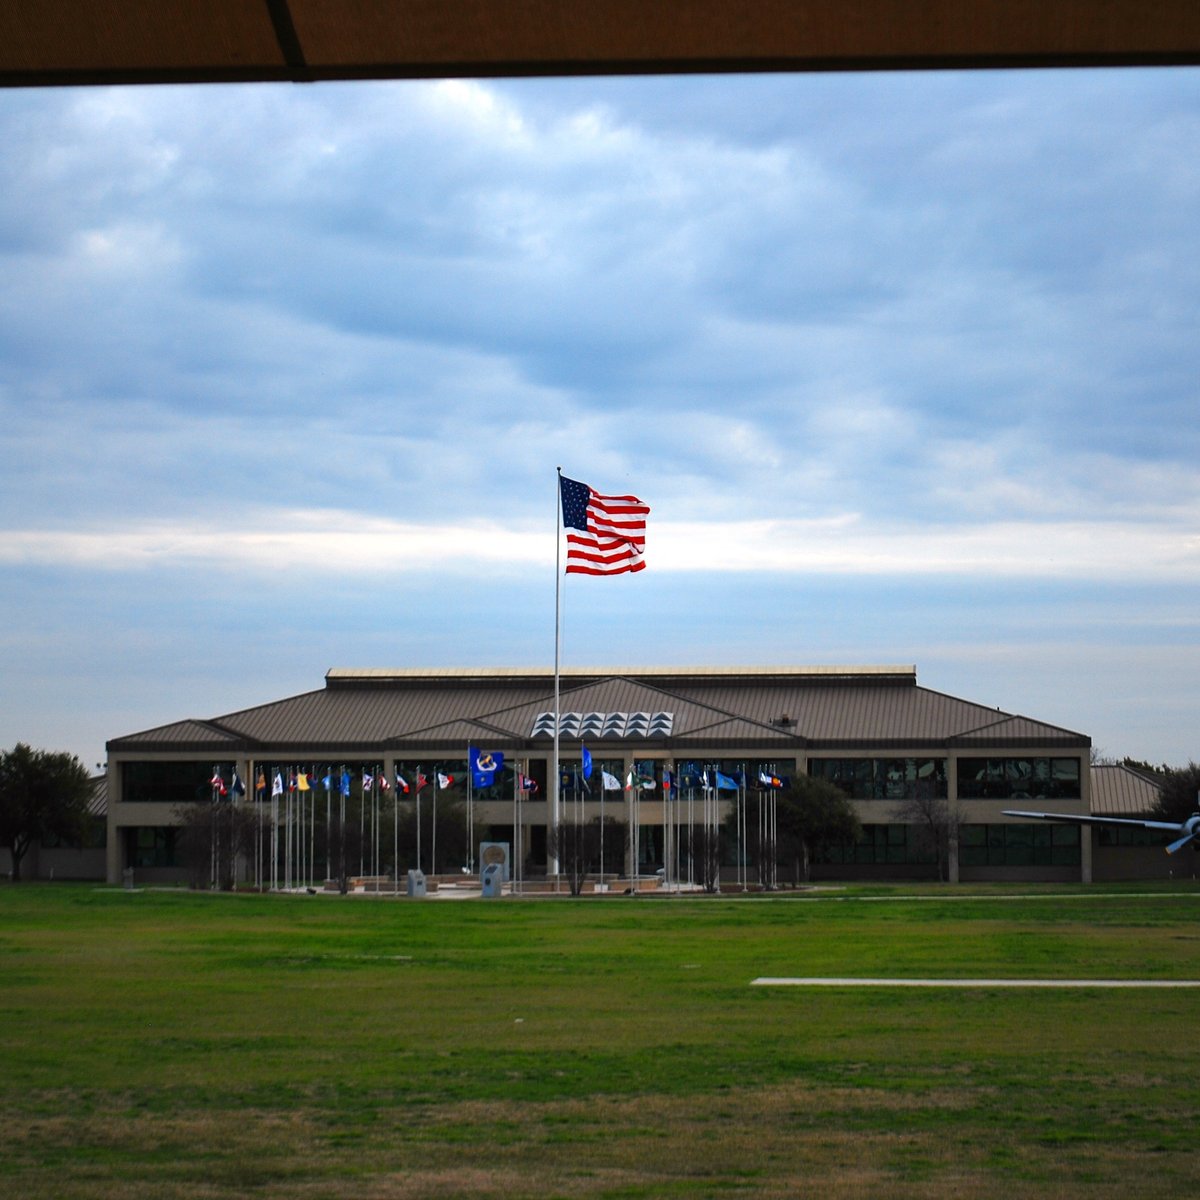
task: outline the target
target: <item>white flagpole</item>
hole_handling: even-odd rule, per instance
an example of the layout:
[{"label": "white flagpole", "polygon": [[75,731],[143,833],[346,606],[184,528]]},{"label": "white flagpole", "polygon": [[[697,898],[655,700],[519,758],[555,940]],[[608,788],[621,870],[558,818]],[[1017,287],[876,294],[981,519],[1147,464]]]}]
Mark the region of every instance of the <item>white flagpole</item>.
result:
[{"label": "white flagpole", "polygon": [[473,855],[474,837],[473,782],[473,764],[471,758],[471,745],[468,739],[467,748],[467,829],[466,865],[468,869],[467,873],[471,874],[474,863]]},{"label": "white flagpole", "polygon": [[[278,891],[278,821],[279,797],[275,790],[274,781],[274,776],[272,776],[271,811],[271,835],[270,890]],[[280,770],[277,765],[276,770]]]},{"label": "white flagpole", "polygon": [[[556,519],[555,596],[554,690],[554,716],[551,791],[549,813],[552,845],[557,841],[559,825],[559,774],[560,673],[561,607],[561,550],[562,530],[561,465],[556,468],[557,478],[555,503]],[[556,891],[559,866],[557,851],[548,856],[547,870],[556,876]]]},{"label": "white flagpole", "polygon": [[748,873],[746,866],[746,844],[750,839],[750,832],[746,818],[746,786],[746,764],[742,762],[742,785],[738,789],[738,818],[740,833],[742,840],[738,848],[738,857],[741,861],[738,865],[738,874],[742,880],[742,891],[746,891],[746,877]]},{"label": "white flagpole", "polygon": [[285,890],[290,890],[292,886],[293,840],[293,805],[294,793],[291,781],[294,775],[289,775],[289,785],[286,798],[285,835],[286,846],[285,851],[284,884]]},{"label": "white flagpole", "polygon": [[[394,894],[399,895],[399,877],[400,873],[398,824],[399,810],[399,786],[393,782],[392,790],[393,800],[393,872]],[[386,781],[389,764],[385,761],[381,767],[381,777]],[[394,761],[391,765],[393,776],[395,773]]]},{"label": "white flagpole", "polygon": [[672,886],[677,892],[679,883],[678,862],[671,860],[674,854],[677,861],[676,845],[676,832],[672,826],[678,816],[677,811],[673,809],[668,799],[669,789],[661,792],[662,798],[664,835],[663,842],[663,872],[664,884]]},{"label": "white flagpole", "polygon": [[605,883],[605,863],[604,856],[605,834],[604,830],[605,808],[605,794],[604,769],[602,765],[601,770],[600,813],[600,881],[602,890],[607,891]]}]

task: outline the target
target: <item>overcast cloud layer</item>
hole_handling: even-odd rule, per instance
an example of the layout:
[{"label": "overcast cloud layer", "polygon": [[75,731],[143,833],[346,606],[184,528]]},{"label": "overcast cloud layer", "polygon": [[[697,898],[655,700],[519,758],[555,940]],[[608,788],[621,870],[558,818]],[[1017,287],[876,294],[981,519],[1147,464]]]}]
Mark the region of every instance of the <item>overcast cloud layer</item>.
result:
[{"label": "overcast cloud layer", "polygon": [[564,661],[574,664],[916,662],[921,683],[1088,733],[1107,753],[1178,762],[1199,757],[1200,413],[1200,71],[1155,70],[9,91],[0,100],[0,743],[26,740],[101,760],[104,739],[186,716],[209,716],[318,686],[328,666],[550,664],[553,653],[555,467],[602,490],[637,492],[652,506],[646,572],[634,578],[566,582]]}]

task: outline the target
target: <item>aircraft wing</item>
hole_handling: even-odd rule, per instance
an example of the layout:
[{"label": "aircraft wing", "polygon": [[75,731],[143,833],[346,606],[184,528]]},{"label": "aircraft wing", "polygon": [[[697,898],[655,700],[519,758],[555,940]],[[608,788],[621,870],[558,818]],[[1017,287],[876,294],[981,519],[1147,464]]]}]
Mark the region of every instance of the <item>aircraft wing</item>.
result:
[{"label": "aircraft wing", "polygon": [[1004,815],[1087,824],[1110,825],[1121,825],[1175,832],[1180,832],[1186,828],[1184,824],[1150,820],[1107,817],[1103,816],[1064,814],[1016,810],[1003,810]]}]

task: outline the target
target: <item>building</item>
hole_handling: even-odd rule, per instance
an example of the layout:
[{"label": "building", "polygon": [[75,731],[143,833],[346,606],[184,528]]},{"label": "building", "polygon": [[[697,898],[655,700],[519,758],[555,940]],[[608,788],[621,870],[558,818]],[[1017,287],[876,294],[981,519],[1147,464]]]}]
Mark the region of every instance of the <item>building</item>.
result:
[{"label": "building", "polygon": [[[1165,848],[1177,835],[1164,831],[1125,826],[1093,826],[1090,830],[1095,877],[1108,880],[1165,878],[1195,874],[1196,855],[1190,848],[1173,856],[1165,855]],[[1126,819],[1152,818],[1161,791],[1160,784],[1151,776],[1121,764],[1093,765],[1091,811],[1093,815]]]},{"label": "building", "polygon": [[[1092,880],[1093,842],[1076,825],[1019,822],[1000,813],[1017,802],[1086,815],[1092,800],[1088,736],[918,686],[915,667],[643,668],[570,669],[562,672],[559,718],[560,803],[566,813],[620,818],[631,831],[621,873],[680,878],[680,828],[701,820],[705,769],[745,784],[720,794],[713,819],[754,810],[772,790],[760,781],[809,774],[831,780],[850,795],[864,828],[858,844],[831,847],[813,867],[813,878],[937,878],[937,860],[917,812],[922,803],[944,801],[958,819],[949,832],[949,876],[958,880]],[[107,879],[115,884],[130,867],[144,883],[180,879],[179,807],[214,797],[214,779],[231,789],[235,771],[247,794],[235,799],[275,813],[270,879],[322,878],[331,848],[330,824],[349,808],[362,816],[357,867],[379,873],[417,866],[413,850],[398,850],[407,805],[471,794],[462,866],[437,858],[438,873],[474,867],[480,843],[505,843],[519,871],[538,873],[556,865],[547,830],[554,825],[554,679],[545,669],[329,670],[322,689],[210,719],[186,719],[109,741]],[[490,787],[463,788],[469,746],[504,755],[506,764]],[[582,788],[583,746],[593,758],[593,783]],[[437,848],[424,845],[419,865],[430,871]],[[606,773],[622,787],[605,793],[596,783]],[[394,782],[394,791],[381,793],[379,780]],[[734,857],[723,876],[742,870]],[[302,776],[309,793],[293,791]]]}]

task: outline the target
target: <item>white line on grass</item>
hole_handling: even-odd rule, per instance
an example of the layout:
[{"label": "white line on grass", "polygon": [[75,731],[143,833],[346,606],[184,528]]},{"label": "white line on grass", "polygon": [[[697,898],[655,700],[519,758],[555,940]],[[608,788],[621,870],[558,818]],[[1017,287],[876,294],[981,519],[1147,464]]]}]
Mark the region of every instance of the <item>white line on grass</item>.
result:
[{"label": "white line on grass", "polygon": [[[1200,900],[1200,892],[1157,892],[1143,893],[1129,892],[1107,893],[1100,892],[1040,893],[902,893],[883,895],[859,895],[827,894],[839,889],[823,889],[818,887],[808,891],[760,894],[723,893],[727,898],[735,899],[740,903],[792,901],[797,902],[871,903],[968,901],[1091,900],[1122,900],[1139,898],[1158,899]],[[696,897],[707,902],[711,902],[709,897]]]},{"label": "white line on grass", "polygon": [[1200,980],[1124,980],[1102,979],[987,979],[873,978],[839,977],[760,977],[751,981],[751,986],[858,987],[991,988],[1200,988]]}]

